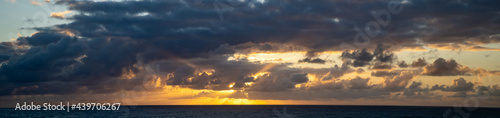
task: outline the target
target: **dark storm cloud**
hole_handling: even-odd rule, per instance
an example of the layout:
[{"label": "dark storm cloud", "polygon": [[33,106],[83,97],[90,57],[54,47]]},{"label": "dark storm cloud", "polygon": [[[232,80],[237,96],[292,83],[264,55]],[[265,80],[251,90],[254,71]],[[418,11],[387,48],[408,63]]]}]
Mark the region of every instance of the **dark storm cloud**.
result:
[{"label": "dark storm cloud", "polygon": [[[58,27],[74,29],[84,36],[127,36],[137,38],[172,38],[195,39],[202,38],[208,41],[226,42],[231,45],[247,42],[265,42],[290,43],[307,47],[313,52],[325,50],[341,50],[338,45],[345,42],[352,44],[354,36],[358,33],[352,29],[357,26],[361,29],[370,21],[377,21],[379,17],[384,20],[384,15],[374,15],[370,12],[387,9],[387,1],[372,1],[368,2],[354,1],[267,1],[263,4],[252,0],[244,2],[221,2],[222,5],[228,6],[230,10],[213,8],[213,1],[205,0],[199,2],[189,1],[180,2],[174,1],[139,1],[117,2],[80,2],[72,4],[71,10],[79,11],[87,14],[77,14],[72,18],[76,22]],[[463,1],[465,2],[425,0],[421,1],[411,1],[404,5],[401,13],[391,15],[390,23],[381,28],[380,37],[371,37],[372,41],[379,43],[396,43],[403,46],[399,47],[395,46],[396,49],[414,45],[416,37],[427,43],[445,43],[454,42],[461,43],[469,40],[479,42],[494,42],[498,39],[489,39],[489,35],[496,35],[498,27],[495,22],[499,20],[496,13],[499,9],[492,5],[496,1]],[[218,44],[211,45],[207,47],[215,48]],[[422,7],[424,6],[441,6],[439,7]],[[332,21],[338,17],[339,22]],[[141,16],[140,13],[148,13]]]},{"label": "dark storm cloud", "polygon": [[50,44],[45,47],[32,47],[23,55],[16,57],[12,57],[15,58],[8,61],[10,62],[1,66],[0,73],[2,78],[6,78],[10,82],[42,82],[53,79],[57,79],[50,77],[54,74],[61,73],[66,66],[71,65],[78,62],[74,59],[84,54],[88,48],[86,45],[80,44],[76,38],[66,37],[55,43]]},{"label": "dark storm cloud", "polygon": [[[227,48],[251,42],[258,46],[253,48],[261,51],[286,50],[295,50],[295,48],[280,48],[279,43],[305,48],[310,56],[322,51],[353,49],[359,51],[347,52],[342,57],[353,60],[349,64],[355,67],[369,66],[372,61],[387,63],[393,60],[392,53],[385,52],[386,48],[378,44],[391,44],[391,49],[397,50],[406,47],[414,48],[423,46],[415,43],[416,38],[427,44],[456,43],[470,42],[475,43],[485,43],[498,42],[498,37],[488,38],[499,33],[498,1],[471,0],[467,1],[438,1],[432,0],[412,1],[408,4],[403,5],[403,11],[398,14],[392,14],[390,23],[382,27],[378,36],[370,37],[370,42],[365,46],[356,45],[353,39],[359,33],[352,28],[366,29],[365,25],[371,21],[377,21],[378,16],[370,11],[387,9],[387,1],[349,1],[345,0],[323,1],[314,1],[292,0],[287,1],[269,0],[263,3],[252,0],[241,2],[221,2],[221,6],[228,6],[232,8],[215,8],[212,0],[190,1],[145,1],[103,2],[60,0],[58,4],[69,4],[69,9],[77,14],[68,18],[71,23],[36,29],[40,32],[32,36],[18,38],[19,45],[30,47],[17,56],[15,51],[17,47],[12,48],[3,43],[0,47],[0,90],[1,95],[30,94],[68,94],[74,92],[109,93],[130,89],[141,84],[146,75],[141,67],[159,61],[171,61],[173,66],[164,69],[175,74],[166,83],[175,85],[218,90],[229,89],[229,85],[233,83],[238,87],[244,86],[241,83],[250,81],[250,75],[258,72],[267,65],[271,74],[261,77],[265,79],[254,78],[256,82],[254,90],[259,91],[266,89],[277,91],[287,90],[306,80],[302,71],[298,69],[286,68],[286,64],[271,65],[267,64],[257,64],[244,61],[240,62],[214,59],[218,55],[231,54],[236,51]],[[77,36],[70,36],[60,33],[54,33],[49,31],[69,31]],[[210,69],[217,70],[211,74],[200,74],[195,72]],[[56,85],[72,85],[64,90],[58,90]],[[357,47],[347,48],[339,45],[344,43]],[[348,71],[341,66],[337,72],[344,73]],[[196,67],[184,63],[189,59]],[[407,81],[398,82],[396,89]],[[332,74],[333,79],[343,74]],[[62,82],[65,84],[48,84],[53,82]],[[437,72],[437,74],[450,74],[447,72]],[[376,49],[371,51],[362,48]]]},{"label": "dark storm cloud", "polygon": [[[59,77],[56,75],[60,74],[64,74],[64,70],[69,66],[70,66],[79,62],[74,59],[84,54],[87,49],[86,45],[79,44],[77,38],[67,37],[63,38],[59,37],[60,40],[56,43],[52,43],[46,46],[42,47],[32,47],[23,55],[9,58],[9,62],[4,64],[0,66],[0,79],[5,86],[0,87],[4,90],[0,92],[4,95],[12,93],[15,88],[25,86],[38,86],[38,84],[42,84],[45,82],[51,82],[54,80],[64,81],[69,79]],[[42,89],[53,90],[53,89],[42,88]]]},{"label": "dark storm cloud", "polygon": [[17,45],[15,43],[11,42],[0,42],[0,65],[3,62],[7,61],[11,58],[10,57],[16,54],[16,47]]},{"label": "dark storm cloud", "polygon": [[[20,49],[24,54],[11,56],[8,62],[0,66],[0,79],[5,86],[0,87],[1,95],[52,94],[91,93],[111,93],[122,90],[129,90],[137,85],[141,85],[144,78],[144,72],[140,73],[136,65],[137,63],[135,52],[140,51],[135,43],[119,38],[111,38],[105,39],[99,38],[88,40],[56,33],[57,32],[40,32],[31,37],[18,37],[17,46],[28,46],[31,48]],[[132,75],[137,76],[127,79],[122,75]]]},{"label": "dark storm cloud", "polygon": [[0,55],[0,63],[1,63],[5,61],[9,60],[10,56],[8,55]]}]

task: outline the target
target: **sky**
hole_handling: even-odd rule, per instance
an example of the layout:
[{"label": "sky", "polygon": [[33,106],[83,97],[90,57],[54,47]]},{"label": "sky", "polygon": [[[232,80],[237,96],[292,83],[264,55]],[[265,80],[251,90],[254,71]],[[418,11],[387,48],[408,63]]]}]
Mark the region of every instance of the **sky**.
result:
[{"label": "sky", "polygon": [[93,0],[2,0],[0,6],[1,21],[0,34],[0,107],[14,107],[16,103],[27,102],[41,103],[46,102],[119,102],[126,105],[397,105],[420,106],[463,106],[500,107],[500,6],[500,1],[492,0],[319,0],[310,1],[300,0],[145,0]]}]

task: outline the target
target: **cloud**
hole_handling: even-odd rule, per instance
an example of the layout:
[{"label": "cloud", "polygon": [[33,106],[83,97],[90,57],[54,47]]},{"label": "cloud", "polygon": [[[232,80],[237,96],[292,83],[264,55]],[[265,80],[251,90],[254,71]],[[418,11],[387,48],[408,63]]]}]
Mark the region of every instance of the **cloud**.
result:
[{"label": "cloud", "polygon": [[465,66],[459,64],[454,60],[453,59],[449,60],[448,61],[442,58],[438,58],[431,64],[424,67],[424,71],[422,74],[426,75],[435,76],[447,76],[462,75],[466,75],[472,70]]},{"label": "cloud", "polygon": [[500,85],[496,84],[494,85],[484,86],[480,86],[476,87],[475,91],[476,97],[477,95],[479,99],[486,99],[491,96],[497,97],[500,96]]},{"label": "cloud", "polygon": [[394,54],[392,52],[386,51],[391,47],[389,46],[384,46],[383,44],[379,43],[375,49],[373,53],[373,55],[375,58],[375,60],[383,63],[388,62],[392,62],[393,58],[394,60]]},{"label": "cloud", "polygon": [[210,52],[209,53],[209,54],[216,55],[232,54],[236,53],[236,50],[231,47],[227,44],[222,44],[221,46],[216,49]]},{"label": "cloud", "polygon": [[415,82],[411,82],[413,83],[407,88],[411,89],[415,89],[419,88],[422,84],[422,82],[417,82],[413,81]]},{"label": "cloud", "polygon": [[361,67],[369,64],[369,62],[371,62],[373,58],[373,56],[369,51],[368,53],[367,49],[362,49],[364,50],[353,51],[355,52],[350,53],[346,51],[343,52],[341,56],[344,59],[353,59],[352,66],[357,67]]},{"label": "cloud", "polygon": [[325,64],[326,62],[326,61],[322,59],[318,58],[305,58],[300,60],[299,59],[298,63],[310,63]]},{"label": "cloud", "polygon": [[[86,36],[91,35],[95,36],[104,34],[118,36],[126,34],[127,36],[154,37],[162,36],[162,34],[178,34],[173,36],[185,36],[195,38],[194,35],[185,35],[191,33],[196,33],[198,37],[208,37],[222,41],[226,41],[231,45],[239,44],[247,42],[262,43],[266,42],[283,43],[288,43],[309,48],[311,53],[326,50],[343,50],[339,45],[343,43],[353,44],[352,40],[357,33],[351,30],[354,27],[362,27],[355,24],[364,24],[374,17],[369,13],[371,9],[386,7],[384,1],[376,1],[371,4],[364,2],[342,1],[327,1],[319,2],[291,1],[286,2],[270,1],[263,4],[254,5],[252,1],[241,2],[238,7],[230,12],[225,12],[220,16],[224,16],[224,24],[213,25],[213,22],[220,22],[216,9],[211,9],[214,5],[199,4],[188,1],[184,3],[173,1],[139,1],[117,2],[102,2],[96,3],[88,1],[72,2],[58,2],[63,3],[72,4],[70,9],[96,15],[75,15],[76,23],[61,26],[74,29],[81,23],[85,23],[100,24],[105,27],[120,27],[104,21],[115,21],[112,19],[127,19],[118,22],[126,22],[148,27],[137,27],[129,31],[118,28],[100,32],[91,32],[91,29],[100,28],[94,26],[82,27],[78,27],[78,31]],[[437,37],[438,32],[448,31],[453,32],[461,32],[452,28],[445,30],[434,28],[435,24],[422,19],[416,16],[425,15],[431,17],[426,19],[439,18],[440,26],[448,26],[452,27],[462,21],[454,20],[455,23],[441,21],[446,20],[452,20],[452,18],[438,16],[443,13],[460,16],[462,14],[439,9],[431,9],[435,11],[424,14],[418,11],[423,9],[417,6],[423,5],[448,4],[448,2],[421,1],[410,4],[405,4],[405,12],[414,13],[414,16],[398,14],[400,19],[391,21],[391,24],[385,27],[381,37],[373,37],[373,44],[385,42],[397,42],[401,46],[394,46],[391,48],[398,49],[405,47],[420,47],[423,45],[416,45],[414,39],[421,36],[425,43],[443,43],[438,40],[431,40],[426,37]],[[465,34],[455,33],[462,36],[457,42],[474,39],[470,37],[481,37],[487,34],[493,34],[493,32],[489,32],[485,34],[472,34],[470,32]],[[150,20],[150,23],[166,21],[170,21],[166,24],[157,24],[157,26],[150,26],[144,23],[140,23],[141,20]],[[323,19],[340,18],[350,22],[347,22],[334,25],[330,20]],[[466,7],[454,4],[450,8],[461,8],[471,12],[479,12]],[[348,5],[361,6],[366,5],[367,9],[362,9],[347,7]],[[304,7],[313,8],[307,11],[303,11],[294,8],[302,8]],[[484,4],[471,3],[470,6],[489,6]],[[482,21],[473,17],[463,17],[467,19]],[[144,32],[149,29],[156,29],[146,34]],[[290,18],[295,15],[302,18],[296,19]],[[135,15],[133,14],[147,13],[150,15]],[[270,15],[278,20],[269,20]],[[237,37],[239,37],[239,40],[228,41]],[[259,36],[259,39],[252,39],[253,36]],[[173,27],[165,28],[166,26],[172,24]],[[256,15],[264,12],[268,14],[262,15]],[[312,43],[309,38],[316,39]],[[366,15],[351,15],[354,13]],[[427,35],[417,35],[424,32]],[[182,20],[168,20],[170,19],[184,19]],[[227,38],[220,38],[223,34]],[[306,17],[312,14],[317,14],[310,17]],[[195,21],[193,22],[181,22],[183,21]],[[245,33],[233,33],[235,32],[247,32]],[[306,27],[308,26],[319,26],[317,27]],[[182,32],[171,32],[173,31],[184,31]],[[291,37],[292,33],[297,35]],[[292,13],[302,13],[300,14],[290,14]],[[258,27],[264,25],[268,27],[260,27]],[[279,12],[275,10],[280,8]],[[167,12],[171,14],[162,14]],[[200,21],[196,19],[205,19]],[[142,30],[142,32],[133,30]],[[396,41],[393,39],[401,39]],[[207,3],[207,1],[200,3]]]},{"label": "cloud", "polygon": [[32,0],[31,3],[32,5],[41,6],[42,6],[42,3],[38,2],[34,0]]},{"label": "cloud", "polygon": [[401,71],[395,70],[393,71],[372,71],[371,76],[380,77],[394,76],[399,74]]},{"label": "cloud", "polygon": [[253,53],[264,53],[283,52],[292,52],[305,51],[309,49],[306,47],[294,45],[283,43],[272,43],[268,42],[264,43],[260,43],[244,42],[246,43],[237,44],[232,46],[234,49],[238,51],[238,53],[246,54]]},{"label": "cloud", "polygon": [[472,91],[474,87],[474,84],[471,82],[467,82],[464,78],[461,78],[453,80],[452,84],[450,85],[452,86],[448,86],[450,87],[445,89],[445,90],[452,91]]},{"label": "cloud", "polygon": [[402,68],[406,68],[410,66],[404,61],[401,61],[398,65],[398,67]]},{"label": "cloud", "polygon": [[276,47],[274,47],[270,44],[268,43],[266,43],[262,45],[259,49],[260,50],[268,51],[271,50],[276,50]]},{"label": "cloud", "polygon": [[63,34],[56,32],[38,32],[29,37],[21,37],[17,39],[18,43],[21,44],[36,46],[45,46],[52,43],[55,43],[60,40],[64,37],[68,37],[64,34]]},{"label": "cloud", "polygon": [[307,73],[303,73],[297,72],[297,70],[286,69],[284,70],[280,70],[270,73],[275,73],[268,76],[265,76],[260,79],[251,87],[246,90],[253,91],[269,92],[278,91],[283,91],[295,88],[295,85],[298,84],[303,83],[308,81]]},{"label": "cloud", "polygon": [[394,58],[394,54],[386,50],[390,47],[380,44],[379,43],[375,49],[374,49],[373,53],[370,52],[366,49],[359,50],[350,52],[346,51],[344,51],[340,57],[346,62],[350,63],[352,66],[357,67],[362,67],[366,65],[370,65],[372,61],[373,60],[377,66],[375,67],[380,67],[384,64],[386,66],[382,68],[388,68],[386,63],[392,62]]},{"label": "cloud", "polygon": [[[226,30],[233,32],[244,32],[239,26],[248,26],[245,34],[233,34],[230,36],[239,35],[261,36],[260,40],[268,40],[272,37],[276,42],[285,41],[311,48],[319,51],[329,49],[344,50],[337,47],[330,47],[339,45],[344,41],[350,43],[356,34],[352,29],[354,26],[365,28],[356,24],[363,24],[374,19],[369,10],[388,7],[386,1],[363,2],[355,1],[333,1],[311,2],[297,0],[284,2],[278,1],[268,1],[263,4],[255,4],[255,1],[249,1],[241,2],[236,6],[228,5],[234,9],[229,12],[225,12],[221,15],[224,19],[224,24],[219,24],[223,27],[232,26],[231,28],[236,30]],[[498,10],[492,6],[497,1],[479,2],[473,2],[439,1],[426,0],[414,2],[411,4],[404,4],[404,14],[397,14],[399,20],[392,20],[389,25],[385,26],[380,37],[372,37],[372,42],[394,42],[401,45],[401,47],[407,47],[411,46],[416,47],[414,39],[418,38],[427,43],[460,42],[466,41],[481,42],[486,42],[491,41],[488,36],[497,34],[495,24],[495,15]],[[197,24],[209,24],[221,20],[212,4],[199,4],[199,2],[187,1],[183,3],[174,1],[139,1],[117,2],[102,2],[96,3],[89,1],[80,2],[70,1],[62,1],[58,3],[73,4],[69,9],[90,13],[105,12],[103,13],[136,13],[147,12],[154,16],[164,17],[161,13],[171,12],[171,17],[180,18],[186,20],[194,21],[194,19],[206,19],[203,21],[191,22]],[[339,18],[350,22],[334,23],[330,22],[332,18]],[[481,13],[488,14],[480,16],[488,16],[486,22],[476,23],[484,20],[476,17]],[[420,7],[421,6],[441,6],[446,4],[446,9],[441,9],[438,7],[433,7],[429,9]],[[180,23],[176,27],[180,25],[188,26],[192,24],[172,20],[172,24]],[[448,9],[460,9],[471,14],[466,14]],[[492,25],[483,29],[476,28],[477,26]],[[487,13],[482,10],[473,8],[481,8],[485,9],[490,8]],[[203,1],[200,3],[210,3],[210,1]],[[365,6],[363,7],[348,7],[346,6]],[[293,36],[286,36],[293,33],[297,34]],[[317,40],[311,43],[310,38]],[[310,10],[304,10],[304,8],[310,8]],[[264,25],[269,27],[258,27]],[[453,36],[456,40],[449,38]],[[118,14],[113,14],[119,18]],[[276,19],[271,20],[271,16]],[[212,30],[217,30],[215,26]],[[274,36],[267,35],[272,33]],[[104,15],[100,16],[107,16],[112,14]],[[449,14],[444,16],[441,14]],[[280,30],[282,32],[274,32]]]},{"label": "cloud", "polygon": [[59,12],[52,12],[50,15],[50,17],[61,19],[64,19],[66,14],[72,13],[72,11],[65,10],[67,11]]},{"label": "cloud", "polygon": [[13,56],[17,55],[16,52],[17,54],[17,50],[16,48],[18,47],[15,43],[11,42],[0,42],[0,65],[2,65],[2,63],[7,61],[9,60],[11,56]]},{"label": "cloud", "polygon": [[389,64],[385,63],[378,62],[374,64],[373,65],[371,68],[371,69],[378,70],[389,70],[393,68],[393,66]]},{"label": "cloud", "polygon": [[365,70],[361,68],[358,68],[358,70],[357,68],[355,72],[359,74],[360,74],[364,72],[365,72]]},{"label": "cloud", "polygon": [[314,83],[313,85],[306,88],[302,88],[300,89],[305,89],[311,91],[322,91],[335,90],[339,90],[347,88],[347,86],[345,86],[345,85],[347,81],[345,80],[333,80],[333,81],[322,83]]},{"label": "cloud", "polygon": [[[195,75],[195,69],[191,67],[187,66],[183,66],[181,67],[176,69],[173,73],[173,77],[169,78],[167,82],[168,85],[180,85],[186,83],[189,77],[191,77]],[[193,82],[197,82],[199,81],[195,81]],[[201,77],[203,77],[202,75]]]},{"label": "cloud", "polygon": [[391,91],[400,91],[404,89],[413,78],[419,75],[420,71],[421,70],[414,70],[410,71],[402,71],[395,75],[391,76],[386,76],[384,79],[384,89]]},{"label": "cloud", "polygon": [[293,82],[300,83],[308,82],[309,80],[307,76],[307,73],[295,73],[291,75],[290,74],[290,78]]},{"label": "cloud", "polygon": [[253,91],[248,92],[248,99],[270,100],[329,100],[333,99],[342,100],[365,99],[378,99],[385,98],[382,96],[390,95],[390,92],[383,91],[379,91],[374,89],[358,89],[354,91],[355,90],[348,89],[350,90],[341,90],[325,91],[321,92],[313,91],[304,91],[282,92],[251,92]]},{"label": "cloud", "polygon": [[[0,87],[5,91],[0,91],[1,95],[10,94],[15,87],[23,86],[27,87],[32,86],[40,86],[39,89],[46,89],[45,86],[37,85],[43,83],[49,86],[52,84],[46,84],[51,82],[51,80],[57,80],[64,79],[54,75],[64,74],[63,70],[68,69],[67,66],[71,66],[80,63],[74,59],[82,55],[88,48],[84,45],[77,42],[79,42],[76,38],[64,37],[65,38],[60,37],[61,39],[56,43],[50,44],[44,47],[33,47],[27,50],[25,54],[13,57],[6,63],[0,66],[0,79],[10,86]],[[13,93],[16,94],[27,94],[25,93]],[[72,90],[71,88],[67,88],[67,90]]]},{"label": "cloud", "polygon": [[428,64],[427,63],[425,60],[426,59],[420,58],[418,60],[413,62],[411,65],[413,67],[422,67]]},{"label": "cloud", "polygon": [[[276,68],[282,68],[284,65],[261,64],[249,62],[245,60],[237,61],[227,61],[228,56],[217,57],[212,57],[205,59],[185,60],[183,64],[182,62],[172,60],[168,61],[162,61],[157,63],[159,66],[159,70],[166,79],[168,85],[178,85],[183,87],[187,87],[195,89],[206,89],[223,90],[227,90],[231,89],[230,85],[233,85],[234,88],[241,88],[246,87],[245,82],[254,82],[259,78],[254,78],[253,75],[259,73],[260,70],[266,66],[271,70],[273,70]],[[261,75],[255,77],[265,77],[275,73],[273,73]]]},{"label": "cloud", "polygon": [[432,90],[427,87],[428,88],[422,88],[423,83],[420,80],[419,82],[413,81],[409,86],[409,87],[403,90],[403,94],[401,95],[413,98],[421,98],[425,99],[434,98],[440,99],[438,98],[442,96],[436,94],[432,92]]},{"label": "cloud", "polygon": [[433,90],[451,91],[454,92],[462,92],[473,91],[475,86],[472,82],[468,82],[463,78],[460,78],[453,80],[451,85],[450,86],[442,85],[437,85],[437,84],[433,86],[432,87]]},{"label": "cloud", "polygon": [[[105,39],[96,39],[88,40],[70,36],[54,32],[40,32],[28,37],[19,37],[17,44],[11,43],[10,47],[15,47],[15,50],[11,49],[6,50],[12,50],[8,54],[10,57],[8,61],[0,66],[0,79],[2,82],[2,87],[0,87],[0,95],[20,95],[43,94],[60,94],[83,93],[111,93],[122,90],[131,90],[136,86],[144,84],[142,81],[150,78],[143,69],[138,68],[136,55],[138,50],[136,45],[122,39],[111,38]],[[57,91],[59,84],[70,85],[72,86],[65,86],[67,91]],[[28,48],[18,48],[20,47],[30,47]],[[23,54],[15,54],[18,52]]]},{"label": "cloud", "polygon": [[213,55],[206,58],[199,58],[183,60],[182,62],[173,60],[168,60],[157,62],[158,69],[162,78],[165,78],[166,85],[170,85],[190,88],[195,89],[224,90],[228,90],[233,89],[237,90],[254,91],[267,92],[286,91],[292,89],[294,89],[296,84],[304,83],[309,81],[308,72],[317,73],[325,73],[320,69],[303,70],[298,68],[293,68],[287,67],[288,64],[265,63],[255,62],[251,62],[247,60],[228,60],[229,56],[223,55]]},{"label": "cloud", "polygon": [[374,86],[369,85],[368,83],[370,79],[371,78],[368,78],[364,79],[360,77],[355,77],[357,78],[350,79],[348,85],[350,89],[369,89],[373,87]]},{"label": "cloud", "polygon": [[494,48],[484,47],[480,45],[475,45],[472,43],[465,43],[461,44],[432,44],[427,47],[434,48],[436,48],[441,50],[445,50],[462,51],[466,50],[469,51],[499,51],[500,49],[498,48]]},{"label": "cloud", "polygon": [[337,78],[341,77],[345,74],[351,73],[355,71],[346,64],[342,64],[340,67],[337,65],[336,65],[330,69],[329,73],[324,76],[321,80],[328,80]]},{"label": "cloud", "polygon": [[1,63],[5,61],[9,60],[10,56],[8,55],[0,55],[0,63]]}]

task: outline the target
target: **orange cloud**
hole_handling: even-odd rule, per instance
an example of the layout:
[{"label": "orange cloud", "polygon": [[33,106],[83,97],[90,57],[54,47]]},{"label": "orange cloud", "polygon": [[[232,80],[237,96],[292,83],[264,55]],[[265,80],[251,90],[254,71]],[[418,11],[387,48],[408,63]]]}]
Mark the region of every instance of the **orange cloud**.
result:
[{"label": "orange cloud", "polygon": [[64,19],[65,15],[70,13],[73,11],[71,11],[65,10],[67,11],[59,12],[52,12],[50,15],[50,17],[59,18],[60,19]]}]

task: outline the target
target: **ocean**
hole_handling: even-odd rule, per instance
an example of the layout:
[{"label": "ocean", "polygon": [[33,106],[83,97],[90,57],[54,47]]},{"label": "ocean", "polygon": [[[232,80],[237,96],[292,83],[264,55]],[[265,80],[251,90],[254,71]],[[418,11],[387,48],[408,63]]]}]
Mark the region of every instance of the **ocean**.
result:
[{"label": "ocean", "polygon": [[415,118],[463,118],[467,117],[474,118],[500,118],[500,108],[465,108],[443,107],[429,107],[407,106],[342,106],[320,105],[206,105],[204,106],[122,106],[118,111],[82,111],[74,110],[68,111],[17,111],[12,108],[4,108],[0,109],[0,118],[17,117],[114,117],[129,117],[133,118],[140,117],[161,117],[184,118],[271,118]]}]

